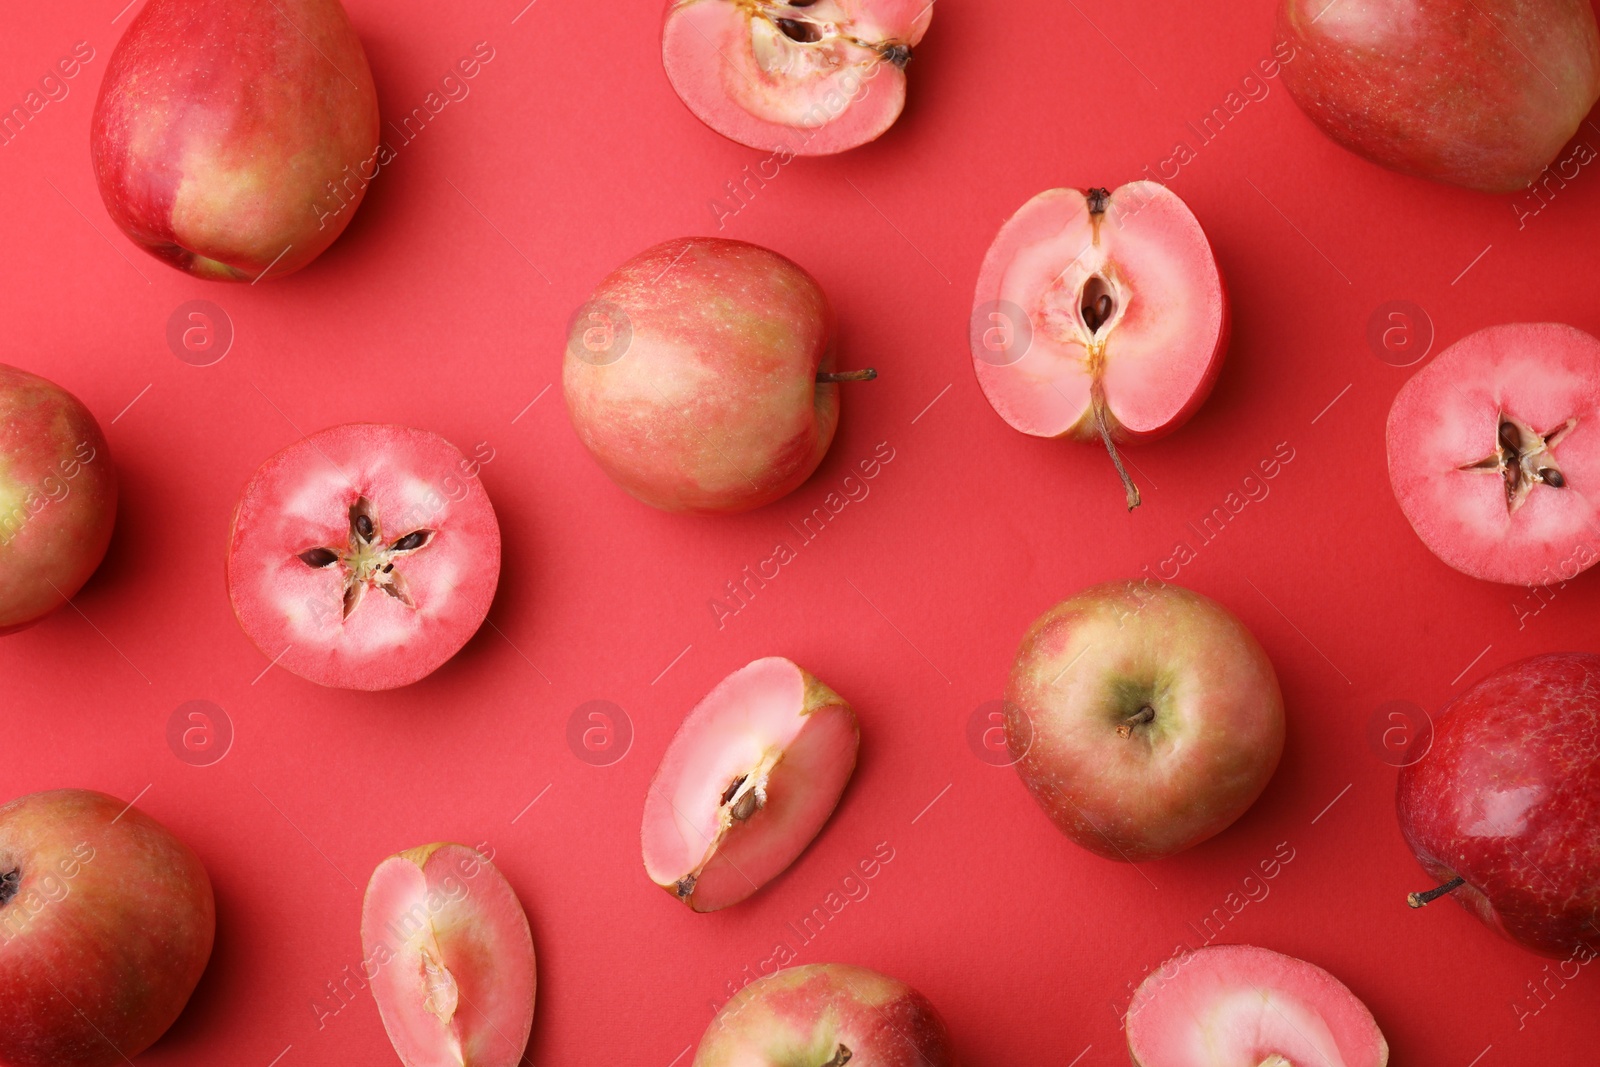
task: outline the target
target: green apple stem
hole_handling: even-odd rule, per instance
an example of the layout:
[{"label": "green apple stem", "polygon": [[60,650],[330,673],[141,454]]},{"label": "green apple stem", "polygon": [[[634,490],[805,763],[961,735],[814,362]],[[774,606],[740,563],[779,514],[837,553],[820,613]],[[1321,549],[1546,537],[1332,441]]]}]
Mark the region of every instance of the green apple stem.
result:
[{"label": "green apple stem", "polygon": [[1408,893],[1407,901],[1409,906],[1414,909],[1422,907],[1441,896],[1451,892],[1464,884],[1464,877],[1458,876],[1448,882],[1427,891]]},{"label": "green apple stem", "polygon": [[1141,504],[1141,497],[1138,489],[1127,472],[1116,447],[1105,417],[1104,400],[1097,383],[1092,398],[1092,406],[1096,427],[1107,449],[1125,488],[1127,505],[1130,512]]},{"label": "green apple stem", "polygon": [[841,1043],[832,1058],[820,1067],[843,1067],[852,1059],[853,1055],[852,1051]]},{"label": "green apple stem", "polygon": [[878,372],[874,369],[864,369],[855,371],[841,372],[824,372],[817,374],[817,384],[832,384],[844,382],[871,381],[877,378]]}]

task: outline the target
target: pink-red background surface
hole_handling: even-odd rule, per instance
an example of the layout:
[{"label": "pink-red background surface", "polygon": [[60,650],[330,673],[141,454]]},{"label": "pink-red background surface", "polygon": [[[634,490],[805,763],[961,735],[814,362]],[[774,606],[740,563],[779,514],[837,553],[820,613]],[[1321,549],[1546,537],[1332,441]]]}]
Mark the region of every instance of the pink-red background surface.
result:
[{"label": "pink-red background surface", "polygon": [[[197,282],[136,251],[104,215],[88,165],[87,122],[111,49],[133,15],[117,0],[9,5],[0,19],[0,104],[16,103],[82,39],[96,58],[14,141],[2,148],[4,359],[64,383],[100,416],[121,472],[124,501],[110,558],[70,608],[2,644],[5,797],[71,784],[132,798],[199,850],[217,886],[217,953],[188,1013],[141,1064],[378,1065],[392,1058],[370,995],[331,1000],[327,985],[358,965],[361,888],[386,854],[435,839],[486,842],[528,909],[539,954],[540,988],[529,1062],[682,1065],[725,992],[787,941],[802,962],[851,961],[921,987],[944,1012],[965,1063],[1124,1064],[1119,1018],[1132,988],[1283,846],[1295,856],[1217,938],[1265,945],[1328,967],[1372,1007],[1401,1065],[1583,1063],[1600,1037],[1600,977],[1592,969],[1532,1000],[1546,963],[1499,940],[1450,903],[1408,912],[1403,894],[1427,884],[1395,828],[1392,769],[1368,737],[1378,707],[1400,699],[1434,710],[1489,669],[1540,650],[1596,649],[1600,578],[1592,573],[1539,602],[1447,570],[1416,540],[1390,496],[1382,441],[1386,409],[1406,376],[1368,344],[1369,319],[1386,301],[1415,301],[1445,344],[1491,322],[1558,319],[1600,333],[1593,275],[1600,177],[1585,169],[1531,216],[1532,198],[1482,196],[1389,174],[1325,141],[1257,65],[1270,55],[1270,3],[943,0],[912,68],[911,107],[882,141],[840,158],[788,163],[720,232],[780,249],[815,273],[838,306],[843,365],[876,365],[880,381],[849,389],[834,449],[814,479],[786,501],[741,518],[690,518],[654,513],[614,488],[579,447],[562,408],[558,368],[566,319],[604,272],[651,242],[718,229],[710,202],[763,157],[703,129],[663,79],[655,3],[349,1],[389,118],[411,111],[482,41],[495,57],[383,172],[345,237],[306,272],[250,288]],[[1291,726],[1282,767],[1260,802],[1232,831],[1178,858],[1135,869],[1091,857],[1055,832],[1008,769],[983,762],[966,740],[973,710],[997,698],[1022,630],[1045,607],[1084,586],[1164,564],[1182,539],[1197,550],[1176,579],[1229,605],[1259,636],[1279,669]],[[406,422],[495,453],[483,476],[504,526],[506,562],[490,625],[445,669],[411,689],[377,696],[322,690],[273,669],[233,623],[221,573],[229,517],[242,483],[266,456],[316,428],[355,420]],[[1180,433],[1130,454],[1147,502],[1131,516],[1104,455],[1012,433],[979,395],[965,338],[981,254],[1005,217],[1042,188],[1125,183],[1170,158],[1178,141],[1194,152],[1170,182],[1209,230],[1233,297],[1234,344],[1213,398]],[[648,882],[638,856],[638,826],[647,780],[683,713],[729,670],[773,652],[796,658],[856,704],[863,727],[862,763],[837,815],[796,867],[750,902],[720,915],[694,916]],[[218,303],[237,331],[227,358],[201,369],[168,350],[168,317],[192,298]],[[180,760],[166,739],[174,709],[197,698],[222,707],[237,734],[225,759],[204,768]],[[566,740],[574,708],[611,700],[632,720],[632,749],[610,767],[580,761]],[[791,529],[883,442],[894,458],[810,545]],[[708,602],[782,540],[798,556],[720,628]],[[894,857],[808,944],[790,930],[880,846]],[[1294,458],[1207,544],[1191,530],[1282,445]],[[1237,110],[1208,144],[1188,124],[1232,103]]]}]

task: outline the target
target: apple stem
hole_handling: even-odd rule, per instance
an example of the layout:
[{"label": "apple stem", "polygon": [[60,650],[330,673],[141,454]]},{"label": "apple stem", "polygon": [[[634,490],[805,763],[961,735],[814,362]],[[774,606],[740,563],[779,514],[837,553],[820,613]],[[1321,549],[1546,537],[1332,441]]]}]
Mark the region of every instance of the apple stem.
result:
[{"label": "apple stem", "polygon": [[878,372],[874,369],[864,369],[855,371],[841,372],[824,372],[817,374],[817,384],[831,384],[845,382],[870,381],[876,379]]},{"label": "apple stem", "polygon": [[853,1054],[851,1050],[842,1044],[839,1044],[833,1057],[821,1067],[843,1067],[853,1058]]},{"label": "apple stem", "polygon": [[1130,512],[1141,504],[1141,498],[1139,491],[1126,470],[1114,442],[1105,418],[1103,397],[1097,391],[1092,404],[1096,426],[1125,488],[1127,505]]},{"label": "apple stem", "polygon": [[1435,899],[1451,892],[1464,884],[1464,877],[1458,876],[1448,882],[1427,891],[1410,893],[1407,897],[1408,905],[1414,909],[1423,907]]}]

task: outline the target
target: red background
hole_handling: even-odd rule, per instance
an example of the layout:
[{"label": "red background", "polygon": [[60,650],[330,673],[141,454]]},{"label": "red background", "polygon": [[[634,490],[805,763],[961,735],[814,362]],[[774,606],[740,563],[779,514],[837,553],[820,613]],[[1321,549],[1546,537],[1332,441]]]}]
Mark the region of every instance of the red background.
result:
[{"label": "red background", "polygon": [[[360,889],[383,856],[434,839],[487,842],[528,909],[539,954],[540,989],[530,1062],[686,1064],[716,1000],[883,841],[895,857],[797,958],[867,964],[920,986],[945,1013],[965,1063],[1118,1064],[1128,991],[1284,841],[1296,856],[1218,939],[1262,944],[1327,966],[1371,1006],[1402,1064],[1581,1062],[1600,1038],[1600,977],[1588,970],[1518,1024],[1543,965],[1447,904],[1410,913],[1402,897],[1426,883],[1394,824],[1394,773],[1368,739],[1369,720],[1386,700],[1437,708],[1487,670],[1536,651],[1595,647],[1600,577],[1585,575],[1519,627],[1520,590],[1468,580],[1435,560],[1409,530],[1387,487],[1382,431],[1390,400],[1410,372],[1382,362],[1367,341],[1368,318],[1391,299],[1419,303],[1444,345],[1491,322],[1558,319],[1600,333],[1593,284],[1600,178],[1586,169],[1519,230],[1517,198],[1479,195],[1389,174],[1324,140],[1273,80],[1207,145],[1191,130],[1270,53],[1270,4],[943,0],[913,66],[909,111],[882,141],[842,157],[788,164],[722,231],[781,250],[815,273],[838,306],[844,364],[879,367],[878,383],[848,389],[841,431],[822,470],[795,495],[755,514],[718,520],[664,515],[637,504],[608,482],[575,440],[559,398],[565,320],[603,273],[650,243],[717,228],[708,201],[763,156],[711,134],[677,101],[660,70],[658,6],[536,0],[461,2],[350,0],[389,117],[411,110],[482,40],[496,56],[378,179],[345,237],[307,271],[252,288],[199,282],[138,253],[103,213],[90,172],[85,131],[125,0],[9,5],[0,22],[0,103],[15,103],[81,39],[97,56],[1,155],[5,359],[63,383],[101,417],[121,472],[124,501],[109,559],[71,607],[3,643],[5,796],[73,784],[134,798],[205,857],[219,896],[217,953],[188,1013],[141,1064],[391,1062],[370,995],[320,1019],[312,1003],[359,958]],[[1178,858],[1136,869],[1095,859],[1052,830],[1010,770],[983,763],[966,742],[969,717],[998,694],[1023,628],[1047,606],[1082,587],[1154,566],[1283,441],[1295,458],[1177,577],[1239,613],[1275,659],[1290,713],[1289,747],[1269,791],[1231,832]],[[221,572],[229,514],[250,471],[304,432],[356,419],[413,424],[496,454],[482,475],[502,519],[507,557],[490,627],[428,681],[388,695],[324,691],[268,666],[232,621]],[[1184,430],[1130,453],[1147,503],[1131,516],[1104,455],[1011,432],[981,398],[965,340],[972,287],[982,255],[1003,219],[1042,188],[1128,182],[1182,141],[1196,154],[1171,183],[1210,232],[1233,297],[1234,345],[1214,396]],[[730,669],[772,652],[797,659],[855,703],[863,724],[862,763],[835,819],[794,869],[750,902],[721,915],[694,916],[649,883],[638,858],[638,825],[647,781],[682,714]],[[203,369],[175,359],[164,338],[169,315],[197,297],[224,307],[238,335],[226,359]],[[237,731],[231,752],[208,768],[180,761],[165,734],[175,708],[198,698],[220,705]],[[635,729],[631,752],[608,768],[578,760],[565,739],[575,707],[614,700]],[[811,546],[788,531],[882,441],[895,457]],[[720,629],[707,602],[783,538],[799,556]]]}]

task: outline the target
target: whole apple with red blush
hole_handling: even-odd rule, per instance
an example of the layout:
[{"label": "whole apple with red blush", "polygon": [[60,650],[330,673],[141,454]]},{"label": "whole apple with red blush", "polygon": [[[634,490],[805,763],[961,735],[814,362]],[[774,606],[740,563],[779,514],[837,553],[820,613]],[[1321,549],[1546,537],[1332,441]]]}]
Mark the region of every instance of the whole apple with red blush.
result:
[{"label": "whole apple with red blush", "polygon": [[0,635],[24,628],[63,605],[81,589],[104,558],[112,535],[117,510],[117,481],[105,438],[91,412],[70,393],[44,378],[0,363]]},{"label": "whole apple with red blush", "polygon": [[292,273],[318,257],[346,228],[378,167],[379,118],[376,91],[364,51],[339,0],[276,0],[242,3],[231,0],[148,0],[112,54],[91,125],[92,156],[102,198],[112,219],[136,244],[172,265],[204,278],[247,282]]},{"label": "whole apple with red blush", "polygon": [[861,967],[841,964],[814,964],[785,969],[747,985],[721,1009],[703,1036],[691,1067],[751,1067],[781,1064],[797,1067],[953,1067],[955,1060],[947,1028],[931,1002],[916,990],[895,979]]},{"label": "whole apple with red blush", "polygon": [[29,795],[0,806],[0,1001],[6,1008],[0,1029],[0,1063],[8,1067],[102,1067],[129,1062],[163,1035],[182,1012],[206,967],[214,943],[215,913],[212,887],[202,863],[188,847],[139,809],[104,794],[82,790],[60,790]]},{"label": "whole apple with red blush", "polygon": [[1167,857],[1214,836],[1237,820],[1260,796],[1278,765],[1286,736],[1283,703],[1275,671],[1263,648],[1240,621],[1214,601],[1181,587],[1147,580],[1115,582],[1087,589],[1049,610],[1032,624],[1023,641],[1006,686],[1005,724],[1008,746],[1024,783],[1058,828],[1076,843],[1103,857],[1133,862]]},{"label": "whole apple with red blush", "polygon": [[1556,653],[1529,658],[1501,668],[1452,701],[1434,720],[1432,745],[1420,761],[1401,770],[1396,797],[1401,833],[1437,887],[1409,895],[1414,908],[1447,894],[1493,929],[1526,948],[1545,956],[1568,957],[1584,945],[1591,954],[1600,947],[1600,654]]},{"label": "whole apple with red blush", "polygon": [[1228,300],[1217,260],[1200,224],[1184,202],[1162,185],[1141,180],[1113,190],[1052,189],[1035,196],[1004,224],[985,257],[976,289],[970,340],[978,382],[992,407],[1013,428],[1033,436],[1102,442],[1122,479],[1130,511],[1141,499],[1116,446],[1163,437],[1185,423],[1208,397],[1226,355],[1230,326]]},{"label": "whole apple with red blush", "polygon": [[1279,51],[1293,48],[1293,60],[1283,66],[1283,79],[1300,108],[1330,137],[1367,158],[1401,172],[1489,192],[1512,192],[1526,187],[1560,154],[1600,95],[1600,34],[1588,0],[1280,0],[1275,32]]},{"label": "whole apple with red blush", "polygon": [[876,371],[834,372],[834,320],[827,298],[815,280],[791,260],[758,245],[713,238],[683,238],[656,246],[626,262],[602,282],[573,318],[563,364],[563,387],[574,430],[605,472],[636,499],[667,511],[732,512],[763,506],[793,491],[815,471],[831,444],[839,417],[839,382],[872,379]]}]

